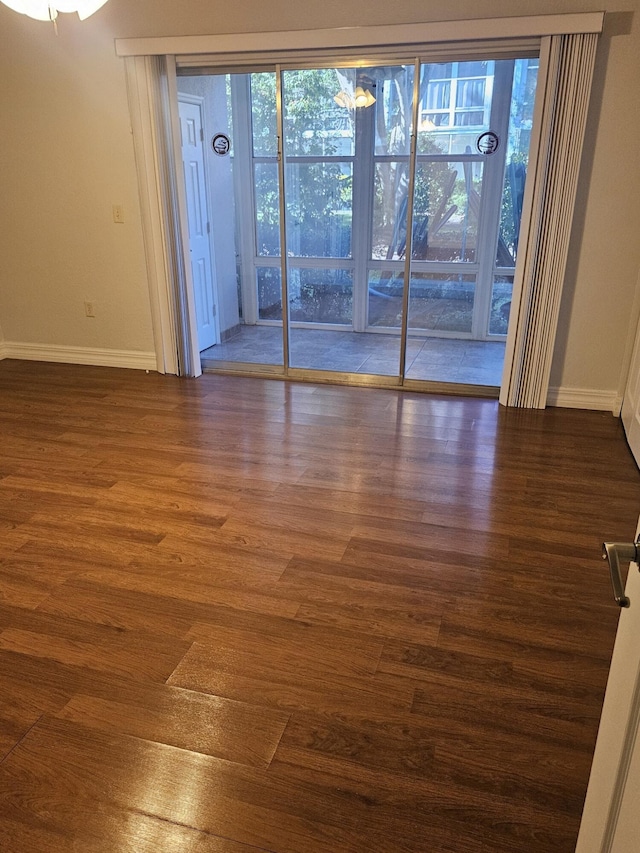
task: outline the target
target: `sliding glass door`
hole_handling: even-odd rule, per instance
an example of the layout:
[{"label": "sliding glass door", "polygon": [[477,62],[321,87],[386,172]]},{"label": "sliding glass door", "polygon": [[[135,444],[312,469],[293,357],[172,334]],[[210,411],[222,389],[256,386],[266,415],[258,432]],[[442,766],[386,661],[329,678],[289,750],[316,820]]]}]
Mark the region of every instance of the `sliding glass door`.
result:
[{"label": "sliding glass door", "polygon": [[338,105],[335,100],[340,85],[355,87],[356,73],[352,69],[314,68],[282,71],[283,162],[284,168],[288,294],[290,330],[290,365],[295,368],[356,372],[360,355],[347,346],[335,347],[345,330],[352,330],[354,322],[355,260],[358,250],[354,243],[354,211],[358,210],[356,166],[356,129],[353,110]]},{"label": "sliding glass door", "polygon": [[[408,380],[499,386],[515,264],[538,60],[523,58],[361,66],[264,68],[242,73],[179,72],[178,91],[202,96],[210,205],[213,220],[211,239],[221,340],[202,353],[205,366],[255,366],[285,373],[320,371],[399,384]],[[216,151],[214,141],[221,138],[230,142]]]}]

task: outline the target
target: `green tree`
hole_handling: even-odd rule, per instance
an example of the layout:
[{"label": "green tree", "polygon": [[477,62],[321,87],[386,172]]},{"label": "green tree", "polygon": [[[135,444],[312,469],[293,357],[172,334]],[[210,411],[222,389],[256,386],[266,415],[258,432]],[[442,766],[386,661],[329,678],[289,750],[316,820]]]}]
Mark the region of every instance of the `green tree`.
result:
[{"label": "green tree", "polygon": [[[287,193],[288,247],[291,254],[307,256],[323,256],[333,253],[343,257],[350,254],[350,215],[344,214],[351,209],[352,177],[351,166],[346,163],[330,162],[310,164],[288,164],[286,171]],[[344,110],[337,106],[334,100],[340,82],[334,69],[304,69],[284,72],[284,104],[285,158],[293,156],[333,156],[352,152],[353,134]],[[274,73],[251,74],[252,117],[254,156],[273,158],[277,157],[276,84]],[[255,185],[260,252],[269,255],[279,254],[279,201],[277,167],[274,159],[270,162],[256,164]]]}]

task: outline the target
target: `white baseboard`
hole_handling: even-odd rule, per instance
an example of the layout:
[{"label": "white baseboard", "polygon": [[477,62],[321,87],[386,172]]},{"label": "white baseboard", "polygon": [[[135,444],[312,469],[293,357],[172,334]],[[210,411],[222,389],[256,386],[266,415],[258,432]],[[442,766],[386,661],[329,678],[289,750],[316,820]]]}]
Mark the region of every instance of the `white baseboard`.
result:
[{"label": "white baseboard", "polygon": [[143,352],[94,348],[36,344],[5,341],[0,344],[0,358],[13,358],[23,360],[29,360],[110,367],[151,370],[157,370],[156,352]]},{"label": "white baseboard", "polygon": [[620,414],[623,399],[614,391],[605,391],[593,389],[582,389],[561,387],[559,388],[549,388],[547,398],[547,405],[555,407],[574,408],[603,411],[610,411],[617,418]]},{"label": "white baseboard", "polygon": [[[156,352],[145,352],[23,343],[7,341],[0,341],[0,360],[6,358],[134,369],[157,370]],[[610,411],[616,417],[620,416],[622,399],[616,392],[591,389],[581,389],[564,387],[556,388],[550,387],[547,396],[547,405],[553,407],[572,408],[601,411]]]}]

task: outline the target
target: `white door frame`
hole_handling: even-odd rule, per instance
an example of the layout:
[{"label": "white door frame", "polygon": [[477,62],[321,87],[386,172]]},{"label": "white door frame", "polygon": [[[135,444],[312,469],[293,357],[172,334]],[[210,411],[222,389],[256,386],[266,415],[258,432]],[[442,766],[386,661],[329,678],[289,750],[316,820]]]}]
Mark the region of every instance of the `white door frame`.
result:
[{"label": "white door frame", "polygon": [[173,201],[173,208],[171,212],[177,221],[174,228],[177,252],[181,253],[177,279],[175,283],[181,307],[182,333],[179,337],[179,365],[182,359],[182,372],[186,375],[196,377],[202,374],[198,340],[194,288],[192,278],[189,250],[188,217],[181,146],[177,83],[175,57],[166,56],[166,123],[171,135],[169,142],[172,146],[168,153],[173,159],[173,163],[167,163],[167,173],[172,177]]},{"label": "white door frame", "polygon": [[[484,38],[490,40],[482,46],[508,56],[523,49],[523,44],[550,43],[555,35],[601,33],[605,13],[582,14],[461,21],[436,23],[292,32],[115,40],[117,54],[126,58],[130,106],[138,155],[143,222],[158,361],[166,371],[170,362],[165,349],[173,345],[171,332],[156,306],[178,302],[184,308],[181,329],[179,316],[168,317],[179,330],[175,337],[188,374],[199,375],[199,355],[194,349],[193,291],[185,258],[185,210],[184,189],[172,174],[169,160],[176,157],[178,120],[176,78],[176,55],[182,64],[229,66],[240,57],[273,61],[277,52],[293,49],[356,49],[381,45],[380,50],[397,59],[408,45],[412,56],[416,55],[416,44],[421,43],[449,53],[457,48],[468,52],[470,45]],[[541,387],[521,401],[511,391],[513,383],[522,374],[523,352],[510,328],[501,401],[509,405],[544,407],[552,352],[560,293],[553,291],[552,296],[551,325],[545,349],[537,357],[543,359]],[[529,295],[518,281],[519,270],[517,266],[512,309],[516,321],[510,324],[519,332],[529,317],[530,304],[515,304],[519,295],[525,303]],[[153,56],[164,65],[164,86],[153,84],[159,72],[149,61]],[[538,249],[537,244],[522,240],[519,258],[528,253],[523,247]],[[157,118],[163,118],[172,138],[165,139]],[[528,187],[535,183],[542,167],[538,161],[536,172],[527,182]],[[172,244],[180,246],[179,258],[172,257]],[[557,286],[562,277],[557,275],[553,285]],[[551,134],[551,127],[545,124],[544,130]]]},{"label": "white door frame", "polygon": [[125,63],[127,89],[137,167],[142,226],[158,372],[199,377],[201,370],[197,341],[194,301],[189,258],[189,243],[184,182],[180,144],[180,130],[174,56],[143,55],[128,58]]}]

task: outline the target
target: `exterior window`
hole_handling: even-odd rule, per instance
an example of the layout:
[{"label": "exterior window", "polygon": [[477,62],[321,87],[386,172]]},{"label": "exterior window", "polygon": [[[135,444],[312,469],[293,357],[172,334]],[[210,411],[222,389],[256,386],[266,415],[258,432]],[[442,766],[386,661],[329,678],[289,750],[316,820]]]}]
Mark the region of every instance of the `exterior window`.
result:
[{"label": "exterior window", "polygon": [[488,126],[491,103],[494,61],[460,62],[425,66],[425,72],[429,74],[425,96],[422,103],[421,124],[429,128],[484,128]]}]

